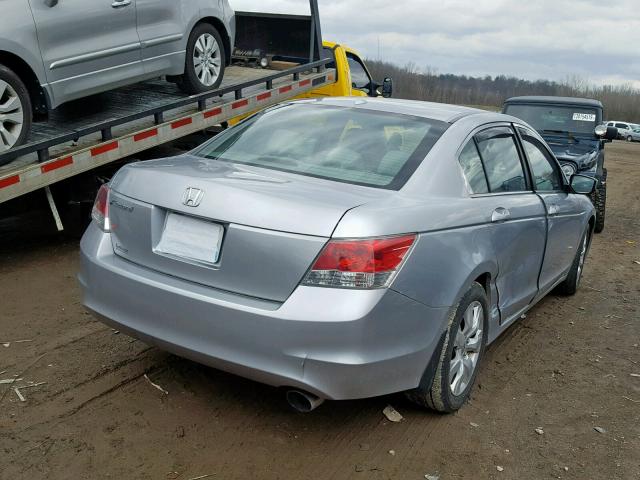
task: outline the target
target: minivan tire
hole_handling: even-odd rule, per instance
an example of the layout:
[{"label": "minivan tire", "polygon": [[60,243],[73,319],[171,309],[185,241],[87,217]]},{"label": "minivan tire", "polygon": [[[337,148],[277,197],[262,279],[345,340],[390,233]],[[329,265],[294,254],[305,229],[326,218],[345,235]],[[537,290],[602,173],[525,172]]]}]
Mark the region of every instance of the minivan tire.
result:
[{"label": "minivan tire", "polygon": [[[24,143],[29,135],[33,119],[32,105],[28,90],[20,78],[11,70],[5,66],[0,64],[0,152],[11,149]],[[12,103],[15,107],[2,112],[2,106],[8,104],[12,98],[17,98],[18,102],[13,101]],[[21,114],[21,123],[17,123],[13,121],[9,121],[7,114],[12,114],[12,120],[17,114]]]},{"label": "minivan tire", "polygon": [[[189,37],[187,44],[185,63],[185,70],[178,82],[178,86],[185,92],[189,94],[197,94],[218,88],[224,76],[226,61],[226,55],[223,42],[219,33],[215,27],[208,23],[200,23],[194,28]],[[206,70],[205,63],[212,66],[211,70],[214,70],[213,64],[219,66],[217,77],[212,82],[196,71],[196,57],[200,58],[200,64]],[[201,52],[202,42],[205,38],[215,42],[212,51]]]},{"label": "minivan tire", "polygon": [[[406,393],[407,397],[416,404],[423,406],[442,413],[451,413],[461,408],[467,400],[473,387],[484,353],[486,344],[488,317],[489,312],[487,295],[484,288],[478,283],[474,282],[456,306],[450,312],[449,321],[442,346],[437,355],[437,365],[433,379],[430,385],[421,385],[417,388]],[[456,338],[468,308],[477,306],[481,306],[482,316],[479,323],[478,343],[479,347],[473,370],[466,386],[455,395],[452,389],[451,375],[452,359],[459,354],[453,350],[458,348]]]}]

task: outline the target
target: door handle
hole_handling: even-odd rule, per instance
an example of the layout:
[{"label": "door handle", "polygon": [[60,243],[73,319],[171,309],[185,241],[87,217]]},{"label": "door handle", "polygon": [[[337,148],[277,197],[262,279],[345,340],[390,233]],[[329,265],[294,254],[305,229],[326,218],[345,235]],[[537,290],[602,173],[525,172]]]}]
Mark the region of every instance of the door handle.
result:
[{"label": "door handle", "polygon": [[120,8],[128,6],[131,4],[131,0],[119,0],[115,1],[111,4],[112,8]]},{"label": "door handle", "polygon": [[511,214],[509,210],[505,208],[501,207],[499,207],[494,210],[492,214],[491,221],[495,223],[499,222],[503,222],[511,218]]},{"label": "door handle", "polygon": [[550,204],[548,207],[548,215],[550,216],[554,216],[558,215],[559,211],[559,209],[558,205],[554,204]]}]

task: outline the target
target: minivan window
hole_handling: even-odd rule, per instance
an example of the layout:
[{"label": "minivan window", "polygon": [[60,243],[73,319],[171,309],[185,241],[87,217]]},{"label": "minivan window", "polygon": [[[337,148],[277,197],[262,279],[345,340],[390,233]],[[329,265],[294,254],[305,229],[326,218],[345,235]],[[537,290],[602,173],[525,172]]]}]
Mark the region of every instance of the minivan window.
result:
[{"label": "minivan window", "polygon": [[626,124],[618,123],[614,126],[616,126],[616,128],[623,129],[628,129],[628,126]]},{"label": "minivan window", "polygon": [[277,106],[259,113],[236,126],[227,130],[195,150],[194,154],[205,158],[260,167],[355,184],[396,190],[402,187],[447,128],[448,123],[419,117],[356,108],[321,105],[314,103],[295,103]]},{"label": "minivan window", "polygon": [[471,190],[474,194],[488,193],[488,185],[481,159],[474,140],[472,139],[467,144],[462,151],[459,157],[459,162],[463,170],[464,175],[468,183]]},{"label": "minivan window", "polygon": [[530,134],[525,129],[519,129],[522,139],[522,143],[532,171],[534,187],[535,190],[541,192],[562,191],[563,185],[561,174],[557,166],[555,161],[537,138]]},{"label": "minivan window", "polygon": [[480,155],[484,164],[491,192],[515,192],[527,190],[526,182],[514,136],[510,129],[503,127],[483,131],[476,136]]}]

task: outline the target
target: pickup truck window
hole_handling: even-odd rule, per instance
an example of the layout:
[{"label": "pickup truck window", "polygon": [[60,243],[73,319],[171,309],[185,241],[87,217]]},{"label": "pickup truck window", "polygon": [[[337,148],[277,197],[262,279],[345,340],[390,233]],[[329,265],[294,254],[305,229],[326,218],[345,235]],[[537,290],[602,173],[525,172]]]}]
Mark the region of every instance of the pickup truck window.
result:
[{"label": "pickup truck window", "polygon": [[353,184],[396,190],[402,187],[447,128],[448,124],[444,122],[406,115],[306,103],[277,106],[259,113],[240,124],[220,134],[196,150],[194,154],[205,158],[250,165]]},{"label": "pickup truck window", "polygon": [[523,169],[513,133],[508,127],[495,127],[479,133],[476,137],[478,147],[486,172],[491,193],[527,191],[527,187]]},{"label": "pickup truck window", "polygon": [[488,193],[489,191],[486,177],[483,165],[474,140],[472,139],[467,144],[462,151],[459,157],[459,162],[463,170],[464,175],[471,189],[472,193],[477,194]]},{"label": "pickup truck window", "polygon": [[562,177],[555,160],[550,155],[538,139],[533,136],[523,129],[519,129],[522,139],[522,143],[532,171],[534,187],[535,191],[546,192],[561,191],[563,187]]},{"label": "pickup truck window", "polygon": [[370,93],[371,83],[371,79],[366,69],[359,58],[351,53],[346,53],[351,74],[352,86],[357,89],[362,90],[368,94]]},{"label": "pickup truck window", "polygon": [[593,136],[595,127],[600,123],[600,116],[595,108],[579,107],[569,105],[509,104],[505,108],[505,113],[516,117],[524,121],[530,125],[536,130],[544,134],[565,134],[569,133]]}]

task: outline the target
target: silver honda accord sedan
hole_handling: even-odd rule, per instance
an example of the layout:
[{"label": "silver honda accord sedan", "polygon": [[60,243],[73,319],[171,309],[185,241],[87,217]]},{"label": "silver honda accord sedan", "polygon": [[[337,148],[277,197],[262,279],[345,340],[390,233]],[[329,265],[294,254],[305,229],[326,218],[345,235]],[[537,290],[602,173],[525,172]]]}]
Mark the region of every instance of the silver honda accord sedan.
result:
[{"label": "silver honda accord sedan", "polygon": [[387,99],[329,98],[284,103],[255,115],[186,155],[126,165],[97,193],[92,222],[81,242],[81,282],[86,307],[109,325],[180,356],[285,389],[291,406],[307,412],[326,399],[354,399],[405,391],[412,400],[441,412],[457,411],[470,394],[485,347],[553,288],[570,295],[578,288],[596,217],[588,196],[594,189],[593,179],[576,175],[568,180],[547,145],[533,129],[514,117],[457,106]]}]

